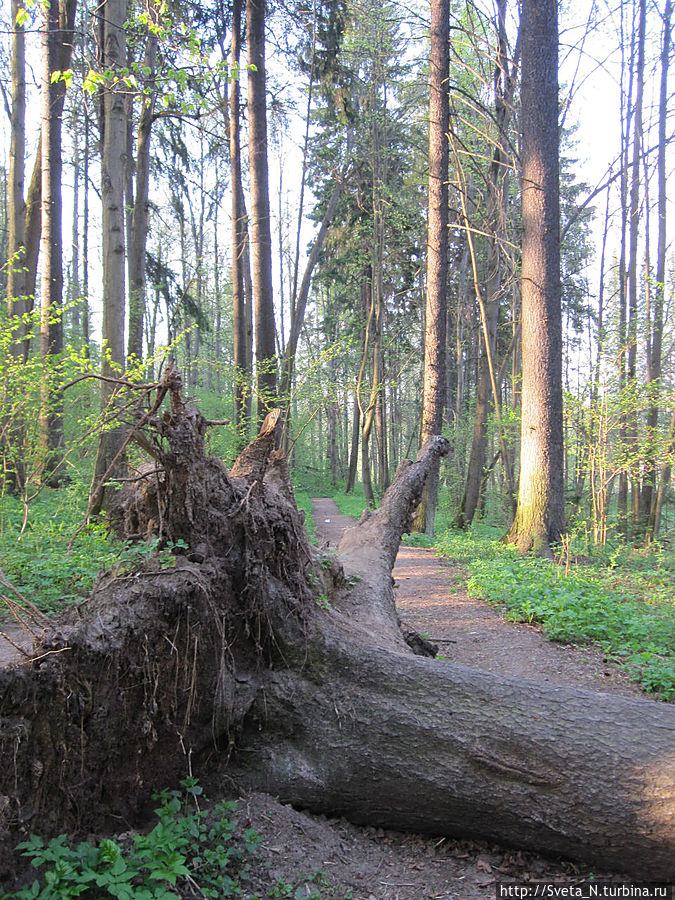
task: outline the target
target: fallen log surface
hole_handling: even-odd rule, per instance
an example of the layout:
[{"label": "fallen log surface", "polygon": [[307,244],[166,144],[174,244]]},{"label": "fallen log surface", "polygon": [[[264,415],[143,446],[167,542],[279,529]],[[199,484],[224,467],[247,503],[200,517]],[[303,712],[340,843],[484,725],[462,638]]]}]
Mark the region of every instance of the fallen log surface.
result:
[{"label": "fallen log surface", "polygon": [[87,602],[56,621],[35,652],[62,651],[0,671],[0,827],[4,837],[0,873],[11,873],[11,846],[28,831],[89,833],[106,827],[121,830],[144,814],[152,792],[183,777],[189,762],[195,772],[211,770],[314,810],[342,814],[359,822],[438,834],[477,836],[546,853],[564,855],[646,879],[675,880],[675,707],[500,677],[413,654],[401,633],[393,601],[391,571],[400,537],[409,524],[431,463],[448,450],[442,437],[429,440],[415,462],[403,464],[381,506],[344,535],[336,556],[319,554],[309,543],[293,500],[284,455],[272,449],[273,420],[229,472],[203,452],[204,419],[182,400],[179,381],[173,372],[165,383],[172,411],[150,421],[142,442],[154,455],[153,474],[128,488],[114,519],[125,536],[154,537],[187,545],[168,570],[155,560],[138,570],[104,574]]}]

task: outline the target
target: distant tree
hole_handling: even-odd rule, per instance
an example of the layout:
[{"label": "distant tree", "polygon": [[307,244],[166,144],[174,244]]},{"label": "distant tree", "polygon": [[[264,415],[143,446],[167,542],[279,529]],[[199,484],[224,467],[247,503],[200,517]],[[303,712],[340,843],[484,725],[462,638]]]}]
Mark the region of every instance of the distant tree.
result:
[{"label": "distant tree", "polygon": [[[11,128],[8,184],[8,256],[10,261],[7,276],[8,315],[21,315],[25,310],[25,274],[24,270],[25,240],[24,160],[26,145],[26,120],[25,32],[23,24],[19,18],[24,5],[20,0],[12,0],[11,101]],[[17,343],[11,352],[20,356],[20,347]]]},{"label": "distant tree", "polygon": [[658,216],[657,263],[653,318],[648,336],[647,361],[647,378],[650,389],[650,403],[646,424],[647,428],[648,456],[641,500],[641,521],[646,524],[646,541],[651,541],[658,533],[657,505],[659,492],[656,487],[657,465],[653,450],[653,439],[658,428],[660,383],[662,374],[662,364],[666,267],[667,201],[666,160],[668,101],[668,75],[671,45],[671,26],[672,5],[671,0],[665,0],[663,16],[663,37],[661,59],[661,76],[659,98],[658,153],[657,171],[658,179]]},{"label": "distant tree", "polygon": [[129,358],[142,359],[143,351],[143,324],[146,296],[146,255],[149,215],[150,157],[151,137],[157,93],[156,76],[155,72],[159,41],[159,22],[160,12],[156,2],[150,0],[147,6],[147,34],[141,70],[143,83],[147,88],[147,93],[141,94],[141,108],[137,130],[135,164],[135,180],[129,239],[129,320],[127,354]]},{"label": "distant tree", "polygon": [[564,468],[562,398],[562,333],[560,264],[558,90],[558,25],[556,0],[523,0],[521,16],[522,53],[522,390],[520,481],[516,516],[506,540],[517,543],[519,549],[549,555],[564,531]]},{"label": "distant tree", "polygon": [[[431,9],[428,212],[426,266],[427,270],[424,348],[424,384],[421,446],[432,436],[441,433],[445,400],[446,375],[445,371],[448,263],[448,200],[449,128],[450,109],[448,89],[449,69],[449,0],[433,0]],[[430,469],[415,520],[414,529],[433,535],[438,494],[439,460]]]},{"label": "distant tree", "polygon": [[[63,324],[62,317],[63,289],[62,182],[62,119],[66,90],[66,84],[59,68],[62,57],[62,45],[73,42],[76,0],[49,0],[43,8],[42,51],[41,188],[42,208],[41,229],[42,280],[41,285],[40,352],[45,359],[57,357],[63,352]],[[58,468],[64,440],[62,399],[59,389],[48,375],[44,387],[41,420],[46,453],[47,470],[51,472]]]}]

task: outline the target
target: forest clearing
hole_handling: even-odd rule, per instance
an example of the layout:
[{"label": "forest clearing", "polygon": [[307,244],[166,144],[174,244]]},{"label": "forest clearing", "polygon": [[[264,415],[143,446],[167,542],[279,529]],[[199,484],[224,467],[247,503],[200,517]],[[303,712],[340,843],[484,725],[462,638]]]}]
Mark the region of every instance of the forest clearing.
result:
[{"label": "forest clearing", "polygon": [[514,883],[583,890],[590,885],[675,884],[675,380],[672,223],[672,1],[439,0],[405,5],[387,0],[143,0],[48,0],[36,6],[13,0],[1,14],[2,155],[0,384],[0,895],[9,900],[220,898],[319,900],[478,900]]}]

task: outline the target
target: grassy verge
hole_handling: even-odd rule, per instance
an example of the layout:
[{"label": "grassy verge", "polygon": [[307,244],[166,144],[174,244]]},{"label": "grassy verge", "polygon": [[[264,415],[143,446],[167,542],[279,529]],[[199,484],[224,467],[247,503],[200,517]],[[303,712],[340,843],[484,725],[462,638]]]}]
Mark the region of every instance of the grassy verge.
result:
[{"label": "grassy verge", "polygon": [[312,506],[310,493],[306,490],[301,488],[294,488],[296,504],[299,510],[304,511],[305,515],[305,526],[310,542],[316,544],[317,542],[317,533],[312,511]]},{"label": "grassy verge", "polygon": [[596,644],[611,659],[625,668],[633,679],[665,700],[675,700],[675,600],[673,596],[673,578],[675,563],[672,555],[618,549],[599,559],[584,559],[584,564],[557,562],[522,556],[493,538],[447,531],[437,540],[438,553],[467,563],[470,573],[468,592],[502,608],[508,620],[541,624],[548,639],[564,642]]}]

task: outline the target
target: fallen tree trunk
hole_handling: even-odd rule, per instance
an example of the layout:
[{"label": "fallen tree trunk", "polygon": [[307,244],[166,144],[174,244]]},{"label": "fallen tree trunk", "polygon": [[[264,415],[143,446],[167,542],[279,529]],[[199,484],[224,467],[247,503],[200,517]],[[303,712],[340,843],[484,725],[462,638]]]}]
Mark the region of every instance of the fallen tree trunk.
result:
[{"label": "fallen tree trunk", "polygon": [[157,467],[126,496],[116,521],[124,533],[184,542],[188,547],[168,570],[155,560],[139,570],[106,574],[88,602],[63,619],[39,649],[41,659],[0,672],[0,822],[8,848],[25,832],[90,831],[108,826],[120,830],[143,812],[152,791],[175,781],[187,770],[187,755],[194,771],[219,766],[225,776],[315,810],[342,814],[356,821],[437,834],[481,836],[512,845],[572,857],[644,878],[675,880],[675,709],[668,705],[519,681],[412,654],[401,633],[393,601],[391,572],[401,534],[409,525],[430,465],[448,447],[442,438],[431,438],[415,462],[403,464],[379,511],[367,514],[340,542],[337,558],[318,555],[309,545],[292,495],[283,454],[273,451],[274,415],[230,471],[203,453],[204,418],[181,401],[179,381],[174,373],[165,380],[173,411],[149,422],[155,436],[141,438]]}]

